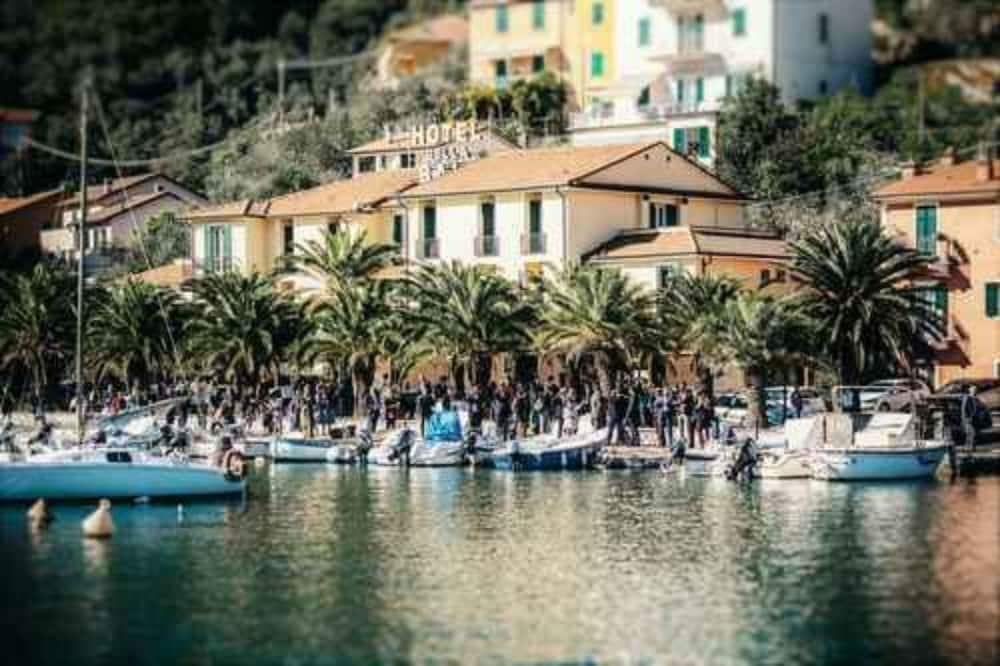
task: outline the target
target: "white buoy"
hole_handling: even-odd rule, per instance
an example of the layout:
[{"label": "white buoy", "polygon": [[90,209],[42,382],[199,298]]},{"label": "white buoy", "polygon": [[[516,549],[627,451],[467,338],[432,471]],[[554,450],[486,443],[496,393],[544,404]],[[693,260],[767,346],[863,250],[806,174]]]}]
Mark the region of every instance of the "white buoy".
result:
[{"label": "white buoy", "polygon": [[28,518],[32,525],[38,527],[44,527],[55,518],[48,508],[47,504],[43,498],[39,498],[30,508],[27,513]]},{"label": "white buoy", "polygon": [[257,468],[261,468],[265,466],[266,465],[266,461],[264,457],[262,456],[258,456],[254,458],[254,463]]},{"label": "white buoy", "polygon": [[83,521],[82,526],[83,532],[86,537],[93,538],[110,538],[114,532],[114,527],[111,515],[111,504],[109,500],[102,498],[96,511]]}]

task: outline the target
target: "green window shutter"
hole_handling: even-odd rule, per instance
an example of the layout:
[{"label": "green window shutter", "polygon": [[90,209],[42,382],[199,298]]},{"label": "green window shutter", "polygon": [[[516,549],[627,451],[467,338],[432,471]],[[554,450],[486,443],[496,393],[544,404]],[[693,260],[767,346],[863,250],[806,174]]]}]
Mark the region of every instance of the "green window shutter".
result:
[{"label": "green window shutter", "polygon": [[424,209],[424,239],[431,240],[436,238],[436,209],[432,206],[426,206]]},{"label": "green window shutter", "polygon": [[503,33],[508,32],[509,22],[508,9],[506,5],[501,5],[496,8],[495,23],[496,32]]},{"label": "green window shutter", "polygon": [[700,157],[706,158],[710,156],[710,128],[706,126],[698,127],[698,153]]},{"label": "green window shutter", "polygon": [[530,200],[529,209],[529,234],[542,234],[542,202],[537,199]]},{"label": "green window shutter", "polygon": [[673,131],[673,144],[674,150],[682,154],[686,153],[686,134],[684,128],[675,128]]},{"label": "green window shutter", "polygon": [[649,46],[651,42],[651,25],[649,17],[644,17],[639,20],[639,46],[644,47]]},{"label": "green window shutter", "polygon": [[533,27],[540,30],[545,28],[546,15],[545,12],[546,9],[544,0],[535,0],[533,7]]},{"label": "green window shutter", "polygon": [[934,291],[934,307],[942,321],[943,322],[947,320],[948,312],[948,290],[944,287],[937,287]]},{"label": "green window shutter", "polygon": [[675,93],[676,101],[680,103],[684,101],[684,81],[680,79],[676,80],[675,88],[676,94]]},{"label": "green window shutter", "polygon": [[665,205],[665,227],[675,227],[678,223],[678,208],[673,205]]},{"label": "green window shutter", "polygon": [[649,105],[651,100],[651,94],[650,87],[648,86],[643,88],[638,98],[637,103],[639,107],[644,107]]},{"label": "green window shutter", "polygon": [[495,235],[495,210],[493,202],[483,202],[481,206],[482,222],[482,235],[485,236],[490,237]]},{"label": "green window shutter", "polygon": [[701,76],[696,79],[696,87],[695,100],[698,104],[704,101],[704,80]]},{"label": "green window shutter", "polygon": [[393,242],[396,244],[401,246],[403,242],[403,237],[404,219],[403,215],[398,214],[393,217]]},{"label": "green window shutter", "polygon": [[592,6],[592,21],[593,25],[601,25],[604,21],[604,6],[602,1],[595,1]]},{"label": "green window shutter", "polygon": [[1000,283],[989,283],[985,285],[985,304],[986,316],[990,318],[995,318],[1000,317]]},{"label": "green window shutter", "polygon": [[937,235],[937,209],[933,206],[918,206],[916,210],[916,240],[917,250],[924,254],[932,256],[936,255]]},{"label": "green window shutter", "polygon": [[732,20],[733,36],[744,36],[746,33],[746,10],[743,8],[733,10],[732,15]]},{"label": "green window shutter", "polygon": [[210,272],[213,268],[215,254],[213,244],[213,230],[211,226],[205,226],[203,232],[204,254],[204,266],[206,270]]},{"label": "green window shutter", "polygon": [[225,225],[223,228],[223,240],[222,242],[223,246],[221,254],[224,257],[226,270],[227,269],[231,268],[231,262],[233,254],[232,243],[232,229],[231,225]]},{"label": "green window shutter", "polygon": [[600,52],[595,52],[591,54],[591,77],[596,78],[602,77],[604,74],[604,55]]}]

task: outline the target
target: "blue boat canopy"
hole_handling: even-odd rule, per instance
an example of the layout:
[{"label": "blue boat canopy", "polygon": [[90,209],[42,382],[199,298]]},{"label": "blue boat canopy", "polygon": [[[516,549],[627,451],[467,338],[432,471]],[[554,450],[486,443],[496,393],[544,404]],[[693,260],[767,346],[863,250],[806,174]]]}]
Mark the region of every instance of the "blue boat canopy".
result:
[{"label": "blue boat canopy", "polygon": [[433,442],[454,442],[462,440],[462,430],[458,412],[453,410],[435,412],[431,415],[426,432],[425,440]]}]

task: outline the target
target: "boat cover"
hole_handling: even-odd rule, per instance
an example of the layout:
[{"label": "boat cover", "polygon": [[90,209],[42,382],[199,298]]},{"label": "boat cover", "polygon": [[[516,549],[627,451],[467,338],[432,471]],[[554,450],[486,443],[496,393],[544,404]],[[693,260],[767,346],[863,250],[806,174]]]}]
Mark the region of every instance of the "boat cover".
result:
[{"label": "boat cover", "polygon": [[462,440],[462,431],[459,414],[453,410],[434,412],[431,416],[426,431],[425,440],[431,442],[454,442]]}]

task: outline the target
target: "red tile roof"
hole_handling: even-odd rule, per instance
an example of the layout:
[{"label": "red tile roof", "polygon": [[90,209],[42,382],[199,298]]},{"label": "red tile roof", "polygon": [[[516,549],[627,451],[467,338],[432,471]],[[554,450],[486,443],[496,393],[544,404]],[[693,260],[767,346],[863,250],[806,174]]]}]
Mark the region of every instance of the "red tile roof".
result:
[{"label": "red tile roof", "polygon": [[924,168],[922,173],[896,181],[875,191],[872,196],[876,198],[975,193],[987,193],[1000,192],[1000,161],[992,160],[992,178],[988,180],[977,180],[978,161],[970,160],[949,166],[939,165]]}]

